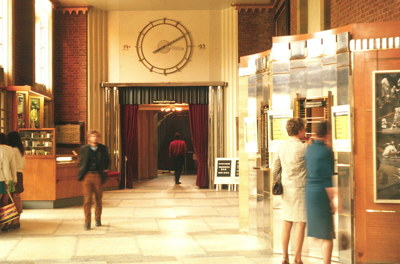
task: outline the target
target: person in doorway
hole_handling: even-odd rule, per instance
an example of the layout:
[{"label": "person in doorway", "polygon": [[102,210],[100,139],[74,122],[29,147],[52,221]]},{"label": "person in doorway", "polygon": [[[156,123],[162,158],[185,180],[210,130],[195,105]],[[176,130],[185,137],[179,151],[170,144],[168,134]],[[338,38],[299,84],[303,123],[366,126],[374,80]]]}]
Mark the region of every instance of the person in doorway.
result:
[{"label": "person in doorway", "polygon": [[174,139],[169,145],[169,157],[172,158],[174,167],[175,179],[175,184],[181,184],[180,179],[182,168],[184,164],[185,158],[187,151],[187,147],[185,141],[181,140],[181,136],[178,132],[174,134]]},{"label": "person in doorway", "polygon": [[108,169],[110,161],[107,147],[99,143],[100,139],[100,133],[94,129],[89,132],[88,144],[82,147],[80,151],[79,167],[78,180],[83,182],[82,183],[84,198],[84,204],[83,204],[85,220],[84,225],[84,230],[90,230],[91,226],[91,211],[93,195],[94,194],[96,203],[95,208],[95,226],[101,226],[102,202],[102,184],[106,182]]},{"label": "person in doorway", "polygon": [[307,144],[303,142],[306,132],[305,121],[299,118],[292,118],[287,121],[286,128],[289,139],[281,143],[278,150],[274,155],[272,166],[272,176],[276,179],[281,173],[281,179],[283,188],[282,201],[282,212],[283,224],[282,237],[283,259],[282,264],[289,264],[289,255],[288,251],[291,231],[294,222],[296,226],[295,259],[295,264],[302,264],[302,250],[306,225],[306,215],[305,192],[306,178],[305,155]]},{"label": "person in doorway", "polygon": [[20,217],[22,210],[22,203],[20,195],[24,190],[23,181],[23,171],[25,162],[24,153],[24,147],[21,140],[20,134],[16,131],[13,131],[7,134],[8,144],[12,148],[16,167],[16,172],[17,182],[15,186],[15,191],[12,196],[16,207],[19,213],[19,217],[12,222],[12,229],[16,229],[20,228]]},{"label": "person in doorway", "polygon": [[305,159],[306,159],[307,174],[306,195],[307,220],[308,226],[307,235],[322,240],[322,252],[324,264],[330,264],[332,254],[334,233],[333,220],[333,212],[335,212],[337,207],[334,196],[335,190],[332,186],[332,176],[334,173],[334,159],[332,150],[326,144],[328,133],[328,122],[321,122],[316,127],[316,136],[313,140],[312,144],[307,148]]}]

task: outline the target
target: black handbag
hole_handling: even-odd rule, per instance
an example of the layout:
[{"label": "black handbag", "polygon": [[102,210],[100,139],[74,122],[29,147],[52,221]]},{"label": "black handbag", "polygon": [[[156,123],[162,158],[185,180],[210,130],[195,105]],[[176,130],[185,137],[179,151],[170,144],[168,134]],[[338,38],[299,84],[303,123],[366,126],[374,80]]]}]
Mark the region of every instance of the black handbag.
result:
[{"label": "black handbag", "polygon": [[273,195],[282,195],[283,193],[283,188],[280,176],[273,184],[272,191]]}]

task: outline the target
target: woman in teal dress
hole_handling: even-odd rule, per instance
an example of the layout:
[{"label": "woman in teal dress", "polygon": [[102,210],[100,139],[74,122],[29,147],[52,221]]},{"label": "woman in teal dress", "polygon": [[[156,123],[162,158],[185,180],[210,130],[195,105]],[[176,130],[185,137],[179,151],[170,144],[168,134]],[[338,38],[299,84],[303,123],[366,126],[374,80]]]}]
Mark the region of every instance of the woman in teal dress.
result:
[{"label": "woman in teal dress", "polygon": [[328,122],[322,122],[317,125],[316,132],[316,137],[308,148],[305,155],[307,171],[306,196],[307,220],[308,229],[307,236],[322,239],[322,253],[324,260],[324,264],[331,263],[331,259],[333,244],[334,233],[333,222],[333,218],[330,198],[328,195],[326,188],[332,187],[333,163],[334,163],[332,150],[325,144],[328,132]]}]

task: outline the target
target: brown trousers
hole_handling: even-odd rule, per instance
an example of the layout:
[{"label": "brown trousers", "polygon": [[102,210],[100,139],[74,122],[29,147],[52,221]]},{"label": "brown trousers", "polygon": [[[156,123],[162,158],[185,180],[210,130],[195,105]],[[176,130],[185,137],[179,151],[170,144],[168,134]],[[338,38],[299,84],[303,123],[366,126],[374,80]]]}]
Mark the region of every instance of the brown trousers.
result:
[{"label": "brown trousers", "polygon": [[85,223],[90,225],[91,221],[91,211],[93,195],[95,196],[95,220],[101,220],[102,206],[102,189],[101,178],[100,174],[91,173],[87,173],[84,178],[82,182],[83,191],[84,197],[84,204],[83,204],[85,219]]}]

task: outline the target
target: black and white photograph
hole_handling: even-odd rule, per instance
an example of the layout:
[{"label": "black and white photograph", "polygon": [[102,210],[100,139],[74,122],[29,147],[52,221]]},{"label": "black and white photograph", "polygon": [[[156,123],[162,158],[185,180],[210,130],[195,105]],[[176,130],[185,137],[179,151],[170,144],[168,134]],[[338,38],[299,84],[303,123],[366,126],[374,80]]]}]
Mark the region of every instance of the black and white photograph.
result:
[{"label": "black and white photograph", "polygon": [[400,203],[400,70],[398,71],[377,71],[373,72],[375,93],[374,111],[375,137],[376,146],[375,153],[375,201],[379,203]]}]

